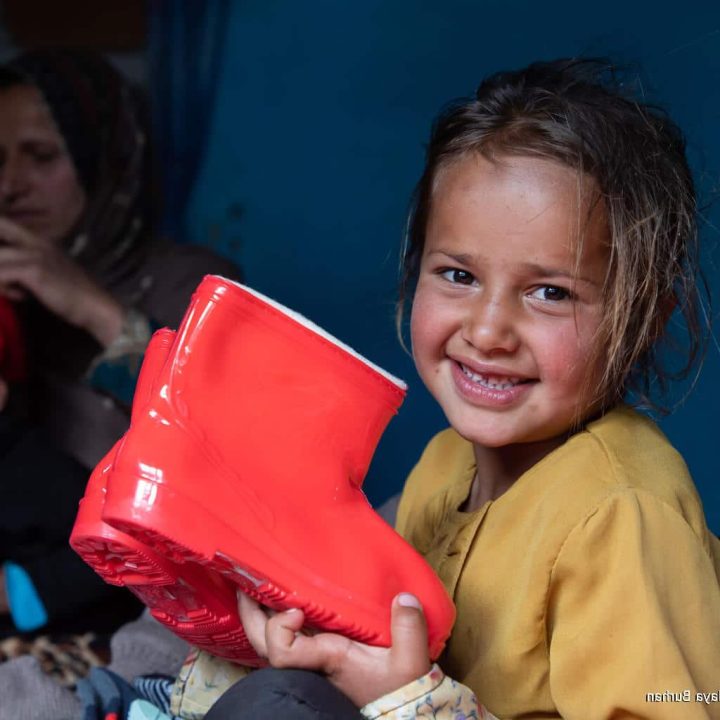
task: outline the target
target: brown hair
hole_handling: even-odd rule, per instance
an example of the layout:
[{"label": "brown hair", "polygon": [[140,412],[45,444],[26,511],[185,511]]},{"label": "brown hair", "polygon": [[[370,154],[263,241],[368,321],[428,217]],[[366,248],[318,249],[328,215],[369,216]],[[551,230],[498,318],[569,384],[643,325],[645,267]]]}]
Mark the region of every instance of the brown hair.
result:
[{"label": "brown hair", "polygon": [[[660,108],[638,102],[622,93],[610,62],[601,59],[563,60],[535,63],[522,70],[496,73],[483,81],[473,98],[453,102],[434,121],[423,173],[413,195],[402,255],[397,322],[401,330],[404,304],[413,295],[418,276],[435,181],[439,171],[466,155],[477,152],[490,160],[506,155],[539,157],[559,162],[578,172],[578,193],[583,194],[582,179],[591,176],[598,191],[592,203],[603,203],[610,237],[610,260],[603,290],[605,310],[595,345],[596,358],[602,358],[605,368],[598,386],[587,391],[607,408],[632,391],[638,400],[662,411],[650,398],[650,389],[664,391],[667,380],[687,376],[704,348],[701,289],[707,290],[699,268],[695,192],[681,131]],[[678,344],[683,356],[682,366],[674,371],[664,365],[665,353],[659,352],[657,343],[674,308],[683,319],[688,340]],[[577,246],[578,263],[582,249],[582,231]]]}]

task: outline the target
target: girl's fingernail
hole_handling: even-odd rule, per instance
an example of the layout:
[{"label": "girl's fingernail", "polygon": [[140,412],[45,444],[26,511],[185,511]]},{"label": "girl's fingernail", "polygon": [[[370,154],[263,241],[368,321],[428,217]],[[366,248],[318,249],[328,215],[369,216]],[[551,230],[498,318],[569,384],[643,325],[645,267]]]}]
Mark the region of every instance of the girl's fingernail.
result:
[{"label": "girl's fingernail", "polygon": [[400,606],[406,607],[410,607],[422,610],[422,607],[418,599],[413,595],[409,593],[400,593],[397,597],[397,601]]},{"label": "girl's fingernail", "polygon": [[288,615],[289,614],[300,612],[300,609],[298,608],[290,608],[285,611]]}]

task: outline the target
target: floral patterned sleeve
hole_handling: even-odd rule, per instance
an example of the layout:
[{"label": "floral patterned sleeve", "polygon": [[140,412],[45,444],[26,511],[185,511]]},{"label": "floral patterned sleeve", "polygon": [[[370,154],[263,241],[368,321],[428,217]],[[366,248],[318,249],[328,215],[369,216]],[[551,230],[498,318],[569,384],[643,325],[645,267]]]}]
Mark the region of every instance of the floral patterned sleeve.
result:
[{"label": "floral patterned sleeve", "polygon": [[186,659],[175,681],[170,698],[170,711],[172,715],[187,720],[202,720],[213,704],[233,684],[251,673],[253,669],[232,663],[195,648]]},{"label": "floral patterned sleeve", "polygon": [[469,688],[444,675],[438,665],[434,665],[427,674],[403,687],[368,704],[361,709],[362,715],[369,720],[413,720],[417,718],[439,720],[498,720],[478,703],[476,697]]}]

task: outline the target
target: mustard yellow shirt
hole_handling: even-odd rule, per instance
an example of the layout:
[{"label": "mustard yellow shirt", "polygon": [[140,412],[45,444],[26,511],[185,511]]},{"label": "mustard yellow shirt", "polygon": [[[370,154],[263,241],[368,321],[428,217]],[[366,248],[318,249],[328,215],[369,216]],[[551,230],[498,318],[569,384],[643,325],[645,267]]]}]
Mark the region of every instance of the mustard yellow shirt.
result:
[{"label": "mustard yellow shirt", "polygon": [[720,544],[708,531],[700,501],[683,460],[652,421],[624,406],[593,422],[522,475],[504,495],[470,514],[457,510],[468,496],[475,469],[472,446],[450,429],[439,434],[430,443],[407,482],[399,508],[397,528],[430,562],[455,600],[459,616],[440,665],[449,676],[469,687],[488,710],[500,718],[563,718],[567,720],[625,718],[720,718]]}]

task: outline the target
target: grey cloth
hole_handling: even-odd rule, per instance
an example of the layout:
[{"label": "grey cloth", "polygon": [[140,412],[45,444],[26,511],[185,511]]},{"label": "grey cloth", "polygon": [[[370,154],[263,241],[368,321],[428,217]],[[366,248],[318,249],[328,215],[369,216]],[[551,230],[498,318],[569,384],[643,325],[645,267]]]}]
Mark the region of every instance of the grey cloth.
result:
[{"label": "grey cloth", "polygon": [[161,674],[175,677],[179,672],[181,666],[190,651],[190,646],[151,617],[149,610],[145,610],[140,618],[121,627],[111,638],[111,662],[108,668],[130,682],[139,675]]},{"label": "grey cloth", "polygon": [[81,705],[73,692],[60,686],[50,677],[43,673],[37,660],[29,655],[0,664],[0,720],[78,720],[81,716]]},{"label": "grey cloth", "polygon": [[[29,656],[25,656],[0,664],[0,720],[78,720],[81,716],[81,704],[73,691],[62,687],[42,671],[36,659]],[[129,681],[138,675],[157,674],[176,676],[189,650],[189,646],[157,622],[145,611],[139,619],[125,625],[116,632],[111,641],[112,657],[108,668]]]}]

